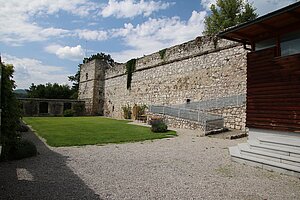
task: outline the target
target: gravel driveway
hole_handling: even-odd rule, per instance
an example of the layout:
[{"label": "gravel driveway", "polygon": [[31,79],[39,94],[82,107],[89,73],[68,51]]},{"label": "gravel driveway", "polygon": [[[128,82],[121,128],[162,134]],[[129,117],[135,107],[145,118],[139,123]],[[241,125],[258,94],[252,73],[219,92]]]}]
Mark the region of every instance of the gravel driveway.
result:
[{"label": "gravel driveway", "polygon": [[232,141],[206,137],[197,137],[197,132],[185,130],[179,130],[179,136],[175,138],[124,144],[115,144],[100,146],[49,148],[32,133],[26,133],[28,137],[37,144],[40,153],[37,157],[5,163],[0,163],[0,199],[6,199],[250,199],[300,199],[300,179],[231,162],[228,151],[228,147],[246,140],[242,139]]}]

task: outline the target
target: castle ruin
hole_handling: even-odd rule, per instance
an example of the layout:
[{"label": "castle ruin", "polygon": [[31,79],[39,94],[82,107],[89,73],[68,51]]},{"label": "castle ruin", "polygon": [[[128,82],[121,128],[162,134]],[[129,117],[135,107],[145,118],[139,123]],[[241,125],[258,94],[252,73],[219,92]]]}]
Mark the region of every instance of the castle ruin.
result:
[{"label": "castle ruin", "polygon": [[[210,37],[199,37],[194,40],[165,49],[162,57],[161,51],[137,59],[135,70],[132,76],[131,90],[126,88],[127,84],[126,64],[122,64],[116,63],[115,66],[110,66],[107,62],[96,59],[82,65],[80,73],[79,94],[79,100],[85,101],[85,107],[88,115],[102,115],[118,119],[122,119],[122,106],[128,105],[133,106],[134,104],[141,105],[181,105],[187,102],[200,102],[214,100],[246,94],[246,58],[247,52],[241,44],[222,39],[217,39]],[[246,105],[244,101],[241,104],[233,106],[225,106],[212,109],[205,111],[208,112],[218,114],[224,117],[224,122],[226,127],[242,130],[245,130],[246,115]],[[183,127],[182,124],[175,127]]]}]

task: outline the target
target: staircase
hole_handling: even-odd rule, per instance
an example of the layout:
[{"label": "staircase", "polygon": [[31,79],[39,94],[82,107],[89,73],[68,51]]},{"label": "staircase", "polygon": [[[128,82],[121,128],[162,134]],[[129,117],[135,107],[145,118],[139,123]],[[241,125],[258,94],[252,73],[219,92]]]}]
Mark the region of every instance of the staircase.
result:
[{"label": "staircase", "polygon": [[267,136],[262,136],[255,139],[250,140],[246,143],[238,144],[238,146],[230,147],[229,149],[232,159],[237,162],[242,163],[249,165],[258,167],[272,171],[276,171],[285,174],[298,177],[300,178],[300,138],[298,137]]}]

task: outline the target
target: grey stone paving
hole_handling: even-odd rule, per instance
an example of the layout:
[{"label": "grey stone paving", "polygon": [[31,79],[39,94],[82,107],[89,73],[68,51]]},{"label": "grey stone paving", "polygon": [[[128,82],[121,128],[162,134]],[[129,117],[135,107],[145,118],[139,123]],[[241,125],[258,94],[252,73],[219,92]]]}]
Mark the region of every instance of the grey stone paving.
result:
[{"label": "grey stone paving", "polygon": [[99,196],[82,181],[81,178],[72,171],[67,164],[69,158],[66,156],[51,150],[37,137],[33,133],[29,132],[24,134],[24,137],[34,142],[37,146],[39,154],[38,156],[17,161],[13,161],[0,163],[0,199],[17,199],[40,200],[45,199],[49,200],[60,199],[99,199]]},{"label": "grey stone paving", "polygon": [[[245,141],[245,138],[233,141],[216,138],[198,137],[195,131],[179,130],[179,136],[175,138],[124,144],[114,144],[102,146],[68,147],[49,149],[35,137],[31,136],[39,145],[39,150],[41,154],[37,157],[8,163],[0,163],[0,197],[11,197],[11,199],[139,199],[281,199],[300,199],[300,179],[260,169],[231,162],[228,152],[228,147]],[[17,167],[19,175],[15,176]]]}]

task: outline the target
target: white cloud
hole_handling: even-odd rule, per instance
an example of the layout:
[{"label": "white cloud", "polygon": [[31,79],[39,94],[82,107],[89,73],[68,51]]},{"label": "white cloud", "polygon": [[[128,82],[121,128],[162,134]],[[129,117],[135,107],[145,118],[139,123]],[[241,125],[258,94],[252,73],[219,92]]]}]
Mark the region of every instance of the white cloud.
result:
[{"label": "white cloud", "polygon": [[74,46],[76,47],[64,46],[65,47],[58,45],[50,45],[45,48],[45,50],[46,52],[51,53],[56,55],[60,58],[62,59],[66,59],[74,61],[78,61],[83,59],[84,55],[84,51],[80,45]]},{"label": "white cloud", "polygon": [[205,10],[209,11],[212,4],[215,4],[216,6],[216,0],[201,0],[200,5],[201,3],[201,5]]},{"label": "white cloud", "polygon": [[295,0],[251,0],[248,2],[252,2],[255,8],[257,8],[256,12],[261,16],[279,9],[284,7],[290,4],[295,3]]},{"label": "white cloud", "polygon": [[8,64],[13,64],[15,69],[14,78],[16,82],[17,88],[30,88],[28,87],[32,84],[30,83],[39,84],[44,84],[49,82],[53,83],[55,82],[61,84],[68,84],[68,80],[67,76],[70,75],[65,71],[64,71],[63,67],[47,65],[45,65],[42,61],[30,58],[20,58],[6,54],[2,54],[2,61],[3,61]]},{"label": "white cloud", "polygon": [[42,27],[35,23],[33,19],[37,16],[44,17],[48,15],[56,14],[60,11],[68,12],[74,15],[81,16],[87,16],[91,12],[98,8],[96,3],[93,3],[88,0],[74,0],[70,1],[60,0],[42,0],[44,1],[36,0],[8,0],[0,0],[0,42],[13,45],[18,45],[27,42],[38,41],[42,41],[54,36],[59,37],[65,36],[70,31],[59,28],[51,27]]},{"label": "white cloud", "polygon": [[154,0],[149,1],[139,0],[141,1],[131,0],[123,0],[119,1],[113,0],[109,0],[108,4],[104,6],[100,14],[104,17],[114,16],[118,18],[131,18],[140,15],[146,16],[150,16],[152,13],[156,11],[165,9],[174,3],[163,3],[160,1],[152,1]]},{"label": "white cloud", "polygon": [[115,52],[111,53],[114,59],[124,62],[133,57],[139,57],[159,50],[160,49],[168,47],[188,41],[202,34],[204,27],[204,18],[207,14],[206,11],[199,12],[193,11],[191,16],[188,21],[181,21],[179,17],[166,18],[154,19],[151,18],[147,21],[134,27],[132,24],[125,24],[124,28],[112,30],[112,37],[123,37],[124,44],[131,49],[125,51],[119,52]]},{"label": "white cloud", "polygon": [[[136,57],[140,57],[157,51],[161,49],[165,48],[191,40],[198,36],[202,35],[202,31],[204,30],[204,19],[207,15],[211,5],[217,1],[215,0],[202,0],[201,4],[207,11],[193,11],[188,21],[183,21],[178,17],[154,19],[150,18],[143,23],[135,26],[130,23],[125,24],[123,28],[110,30],[111,37],[118,37],[122,38],[125,45],[128,46],[128,49],[120,52],[110,52],[110,53],[114,59],[120,62],[125,62],[130,59]],[[261,15],[275,10],[294,2],[294,0],[270,0],[266,1],[262,0],[255,0],[253,5],[260,8],[257,12]]]},{"label": "white cloud", "polygon": [[94,40],[101,41],[106,40],[108,39],[108,35],[106,31],[99,30],[95,30],[81,29],[82,30],[79,29],[75,30],[75,31],[77,35],[80,39],[90,40]]}]

